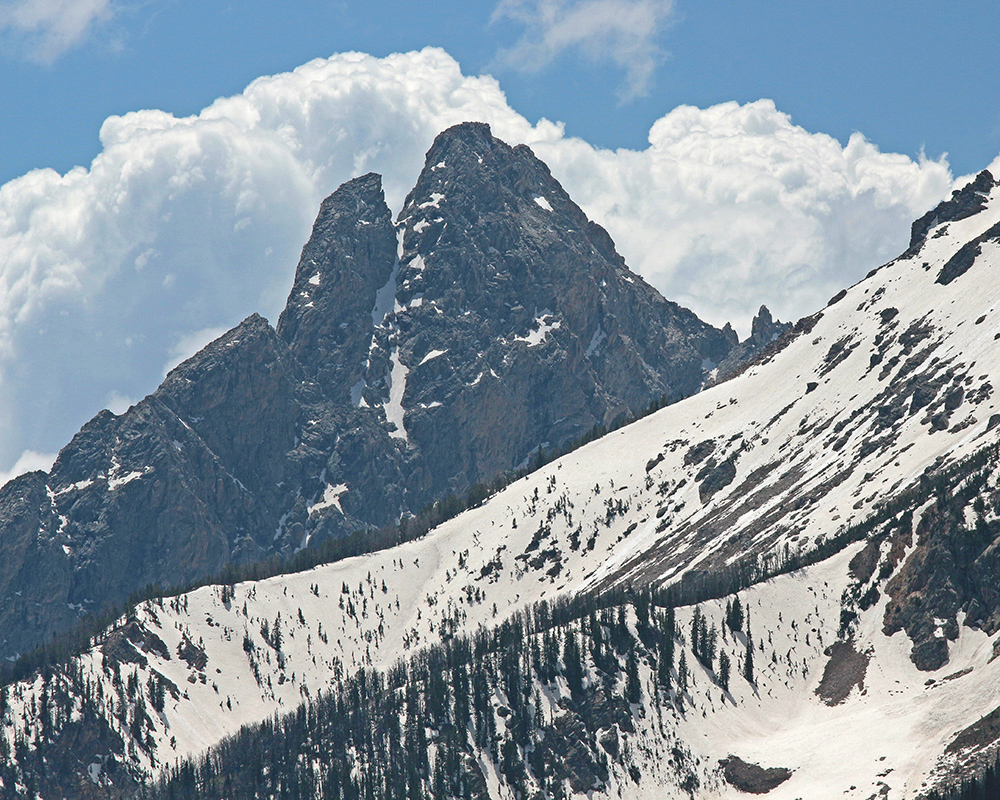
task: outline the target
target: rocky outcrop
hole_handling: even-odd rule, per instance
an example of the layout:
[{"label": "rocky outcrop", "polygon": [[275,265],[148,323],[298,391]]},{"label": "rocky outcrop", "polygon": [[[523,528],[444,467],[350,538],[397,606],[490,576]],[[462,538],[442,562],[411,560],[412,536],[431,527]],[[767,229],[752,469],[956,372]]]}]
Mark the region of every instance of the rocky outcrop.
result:
[{"label": "rocky outcrop", "polygon": [[789,779],[793,771],[783,767],[766,768],[754,763],[745,762],[737,756],[731,755],[719,762],[725,781],[741,792],[751,794],[767,794]]},{"label": "rocky outcrop", "polygon": [[[708,368],[726,358],[736,336],[713,328],[662,296],[627,268],[604,229],[589,220],[527,146],[511,147],[493,137],[487,125],[463,124],[442,133],[429,151],[424,169],[394,226],[377,174],[350,180],[323,202],[276,330],[255,314],[171,372],[157,391],[120,416],[102,411],[63,449],[50,473],[25,475],[0,491],[0,657],[20,653],[68,626],[83,613],[122,600],[146,585],[176,586],[217,573],[231,562],[247,562],[395,521],[434,500],[523,464],[537,449],[561,447],[597,426],[700,390]],[[769,314],[753,335],[769,338]]]},{"label": "rocky outcrop", "polygon": [[989,193],[997,184],[989,170],[983,170],[970,183],[959,189],[953,191],[950,198],[942,202],[912,223],[910,244],[906,255],[915,252],[925,240],[931,228],[942,223],[961,220],[970,217],[984,209],[988,201]]},{"label": "rocky outcrop", "polygon": [[[751,336],[741,342],[734,341],[734,345],[727,356],[719,364],[711,381],[715,383],[721,382],[733,376],[788,332],[792,330],[792,324],[775,320],[766,306],[762,305],[751,322]],[[732,337],[737,336],[727,324],[728,331],[732,332]]]},{"label": "rocky outcrop", "polygon": [[[997,588],[996,576],[1000,570],[1000,521],[988,519],[989,512],[1000,500],[1000,490],[984,477],[998,468],[995,459],[984,471],[966,479],[964,485],[955,479],[933,487],[926,480],[927,493],[936,496],[934,504],[924,513],[916,527],[916,545],[884,586],[889,599],[884,612],[883,631],[887,636],[903,629],[912,642],[911,660],[921,670],[936,670],[949,662],[949,644],[958,638],[960,620],[993,636],[1000,628],[1000,592]],[[900,530],[892,549],[901,555],[909,541],[909,530]],[[885,571],[889,573],[896,563],[891,562]]]},{"label": "rocky outcrop", "polygon": [[997,224],[959,249],[941,268],[936,283],[946,286],[966,273],[981,254],[983,244],[989,242],[997,242],[1000,238],[1000,224]]}]

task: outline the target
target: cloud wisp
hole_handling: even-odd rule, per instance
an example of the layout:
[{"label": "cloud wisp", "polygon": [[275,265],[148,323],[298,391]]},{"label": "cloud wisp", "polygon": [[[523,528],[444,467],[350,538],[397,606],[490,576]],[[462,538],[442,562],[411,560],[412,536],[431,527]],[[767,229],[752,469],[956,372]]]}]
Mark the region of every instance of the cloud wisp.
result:
[{"label": "cloud wisp", "polygon": [[13,44],[32,60],[44,63],[52,63],[68,50],[85,39],[96,25],[109,21],[114,12],[111,0],[8,0],[0,4],[0,31],[9,44]]},{"label": "cloud wisp", "polygon": [[496,60],[502,65],[525,71],[538,71],[567,51],[578,51],[594,62],[610,61],[625,72],[625,83],[619,95],[624,102],[648,94],[656,68],[665,56],[657,38],[673,12],[674,0],[501,0],[493,14],[493,21],[510,20],[524,27],[523,35],[514,45],[499,52]]},{"label": "cloud wisp", "polygon": [[14,477],[29,472],[38,470],[46,472],[50,470],[57,456],[57,453],[41,453],[31,450],[26,450],[21,455],[9,470],[0,470],[0,487]]},{"label": "cloud wisp", "polygon": [[260,78],[236,96],[221,99],[189,118],[150,109],[108,119],[101,129],[102,150],[87,169],[35,170],[0,187],[0,469],[11,466],[23,452],[52,453],[105,404],[117,411],[156,388],[167,368],[212,336],[256,311],[275,321],[289,290],[295,266],[321,199],[346,180],[369,171],[382,173],[388,203],[397,211],[421,169],[426,151],[437,132],[463,120],[487,121],[500,139],[529,145],[591,217],[607,227],[630,266],[663,292],[717,325],[729,320],[745,335],[753,312],[764,302],[783,320],[812,312],[840,288],[905,249],[910,221],[947,194],[953,183],[947,163],[884,153],[858,134],[842,147],[835,139],[797,127],[769,101],[672,110],[653,125],[645,150],[600,150],[544,119],[532,124],[512,109],[494,78],[463,75],[457,62],[443,50],[431,49],[379,58],[353,52],[313,61],[289,73]]}]

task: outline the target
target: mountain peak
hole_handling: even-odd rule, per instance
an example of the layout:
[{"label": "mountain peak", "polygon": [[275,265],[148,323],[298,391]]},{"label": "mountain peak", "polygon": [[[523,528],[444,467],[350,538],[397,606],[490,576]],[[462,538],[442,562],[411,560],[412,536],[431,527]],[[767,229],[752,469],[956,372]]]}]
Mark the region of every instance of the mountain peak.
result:
[{"label": "mountain peak", "polygon": [[424,171],[442,169],[449,166],[454,167],[461,163],[481,165],[497,154],[503,155],[513,153],[513,148],[494,136],[488,124],[479,122],[464,122],[446,129],[437,136],[426,154]]},{"label": "mountain peak", "polygon": [[[448,464],[452,475],[478,480],[523,462],[542,441],[556,447],[631,410],[668,397],[673,400],[700,389],[706,361],[718,362],[733,346],[726,336],[664,298],[628,268],[607,233],[577,206],[542,161],[525,144],[513,147],[493,136],[487,124],[465,123],[442,132],[430,149],[423,169],[398,218],[402,238],[394,319],[399,332],[383,352],[396,350],[397,372],[407,383],[401,397],[408,441],[437,464]],[[491,407],[491,417],[517,421],[502,432],[483,425],[484,420],[464,408]],[[570,404],[558,399],[555,412],[531,399],[543,396],[576,398]],[[636,365],[635,373],[622,369],[622,364]],[[476,441],[476,452],[462,444]]]},{"label": "mountain peak", "polygon": [[570,228],[581,229],[590,223],[541,160],[525,144],[513,147],[493,136],[489,126],[483,123],[461,123],[439,134],[427,154],[424,167],[414,188],[407,197],[399,219],[417,224],[421,218],[429,221],[440,216],[436,211],[456,198],[461,198],[461,213],[475,222],[481,214],[504,212],[558,212]]},{"label": "mountain peak", "polygon": [[295,356],[329,395],[346,402],[350,388],[361,378],[373,323],[372,310],[376,304],[376,294],[390,279],[396,259],[396,237],[379,174],[369,173],[345,183],[323,201],[309,240],[303,249],[286,306],[278,322],[277,333],[287,342]]},{"label": "mountain peak", "polygon": [[761,305],[757,315],[753,318],[751,328],[751,338],[756,345],[760,346],[764,346],[777,338],[788,325],[783,325],[778,321],[774,320],[771,313],[766,305]]},{"label": "mountain peak", "polygon": [[[380,527],[434,501],[527,463],[541,449],[552,450],[649,406],[695,393],[703,384],[707,363],[717,363],[733,346],[732,338],[667,300],[627,268],[604,229],[587,218],[528,146],[512,147],[493,136],[488,125],[468,122],[439,135],[396,226],[386,205],[380,176],[372,173],[348,181],[323,201],[276,329],[256,314],[172,371],[157,391],[122,415],[99,414],[58,457],[45,492],[31,499],[47,530],[56,531],[55,557],[69,570],[88,566],[78,582],[23,599],[64,609],[86,597],[124,598],[139,583],[179,583],[267,552],[288,553],[355,530]],[[0,658],[70,622],[66,612],[39,625],[25,625],[20,608],[0,605]],[[0,599],[10,596],[8,576],[29,573],[53,558],[40,543],[0,564]],[[15,514],[0,503],[0,528]]]},{"label": "mountain peak", "polygon": [[490,125],[482,122],[467,121],[451,126],[437,135],[427,154],[428,160],[444,148],[448,148],[458,141],[468,145],[479,145],[485,150],[493,149],[501,141],[493,137]]}]

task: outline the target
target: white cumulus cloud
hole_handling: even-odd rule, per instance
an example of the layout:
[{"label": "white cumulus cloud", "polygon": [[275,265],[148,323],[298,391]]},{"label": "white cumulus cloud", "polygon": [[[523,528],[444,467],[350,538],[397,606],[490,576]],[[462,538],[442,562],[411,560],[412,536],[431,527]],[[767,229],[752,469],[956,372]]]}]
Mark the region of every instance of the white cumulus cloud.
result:
[{"label": "white cumulus cloud", "polygon": [[111,0],[8,0],[0,4],[0,29],[9,39],[26,48],[29,57],[42,62],[50,63],[76,44],[87,37],[94,25],[109,20],[113,14]]},{"label": "white cumulus cloud", "polygon": [[834,292],[905,248],[909,222],[948,192],[953,182],[946,164],[881,153],[858,134],[846,145],[796,126],[769,101],[672,110],[652,127],[647,149],[599,150],[544,119],[533,125],[511,109],[494,78],[465,76],[449,54],[434,48],[380,59],[352,52],[310,62],[292,72],[258,79],[239,95],[218,100],[199,114],[182,118],[160,111],[141,111],[107,119],[101,130],[102,150],[87,169],[33,171],[0,187],[0,467],[11,465],[24,451],[51,452],[62,446],[82,423],[106,404],[117,410],[156,388],[164,369],[255,310],[275,322],[289,289],[295,264],[321,199],[344,181],[369,170],[382,173],[389,205],[397,211],[418,175],[426,149],[440,130],[467,119],[489,122],[498,138],[531,146],[586,211],[608,228],[629,264],[665,293],[718,324],[730,319],[746,334],[751,314],[763,301],[783,320],[813,311]]},{"label": "white cumulus cloud", "polygon": [[793,320],[822,306],[837,291],[901,252],[908,242],[909,223],[951,191],[953,180],[946,163],[884,153],[857,132],[843,148],[835,138],[799,128],[768,99],[746,104],[726,103],[704,109],[682,105],[653,124],[647,149],[638,152],[596,150],[583,142],[568,140],[536,148],[588,213],[607,227],[630,265],[669,297],[691,307],[715,325],[730,321],[746,334],[752,313],[763,303],[782,319]]},{"label": "white cumulus cloud", "polygon": [[26,450],[19,456],[10,469],[0,471],[0,487],[13,478],[28,472],[39,470],[48,472],[55,460],[57,453],[41,453],[31,450]]},{"label": "white cumulus cloud", "polygon": [[567,51],[578,51],[595,61],[610,61],[625,71],[626,79],[622,96],[625,100],[647,94],[656,67],[665,57],[656,39],[673,11],[674,0],[502,0],[494,12],[493,20],[510,19],[523,26],[524,32],[514,45],[501,51],[498,57],[504,65],[527,71],[539,70]]}]

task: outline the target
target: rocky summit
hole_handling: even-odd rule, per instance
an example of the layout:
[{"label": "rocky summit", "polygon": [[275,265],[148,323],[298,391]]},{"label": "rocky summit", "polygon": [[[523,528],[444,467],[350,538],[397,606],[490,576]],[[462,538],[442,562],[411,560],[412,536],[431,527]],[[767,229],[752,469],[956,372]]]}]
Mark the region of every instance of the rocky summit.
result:
[{"label": "rocky summit", "polygon": [[[664,397],[672,401],[700,390],[707,368],[728,354],[736,340],[664,298],[626,267],[605,230],[589,220],[527,146],[512,148],[493,137],[485,124],[466,123],[442,133],[430,149],[425,166],[393,229],[373,175],[344,186],[325,206],[298,270],[294,291],[277,329],[331,400],[381,410],[405,453],[416,451],[405,492],[423,498],[462,489],[523,462],[536,447],[556,447]],[[357,292],[348,307],[340,300],[344,291]],[[330,477],[345,483],[352,476],[343,471]]]},{"label": "rocky summit", "polygon": [[[395,224],[376,174],[349,181],[323,202],[276,329],[255,314],[171,372],[158,390],[119,416],[103,410],[63,449],[50,472],[23,475],[0,489],[0,657],[13,657],[69,627],[83,614],[117,603],[150,584],[169,586],[196,581],[234,562],[250,562],[272,554],[285,555],[333,537],[389,524],[429,503],[527,463],[534,453],[563,447],[595,428],[697,392],[738,343],[732,329],[718,330],[662,297],[626,266],[606,231],[585,215],[527,146],[508,147],[483,124],[464,123],[439,134]],[[743,360],[759,349],[756,339],[739,351]],[[772,338],[769,314],[759,337]]]}]

